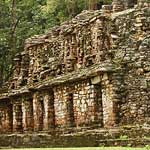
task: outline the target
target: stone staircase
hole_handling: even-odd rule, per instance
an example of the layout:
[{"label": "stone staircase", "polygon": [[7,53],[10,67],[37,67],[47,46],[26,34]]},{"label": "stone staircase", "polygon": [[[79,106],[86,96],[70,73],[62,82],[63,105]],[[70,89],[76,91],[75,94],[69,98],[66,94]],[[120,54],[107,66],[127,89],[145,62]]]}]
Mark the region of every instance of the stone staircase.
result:
[{"label": "stone staircase", "polygon": [[150,145],[150,128],[138,127],[133,127],[125,126],[127,127],[113,128],[109,129],[103,128],[91,129],[83,128],[73,129],[69,131],[69,129],[65,130],[61,130],[61,129],[54,132],[49,132],[49,134],[42,132],[44,133],[22,134],[18,134],[0,135],[0,147],[18,147],[16,148],[23,147],[39,147],[88,147],[109,146],[120,146],[141,147],[145,147],[146,145]]}]

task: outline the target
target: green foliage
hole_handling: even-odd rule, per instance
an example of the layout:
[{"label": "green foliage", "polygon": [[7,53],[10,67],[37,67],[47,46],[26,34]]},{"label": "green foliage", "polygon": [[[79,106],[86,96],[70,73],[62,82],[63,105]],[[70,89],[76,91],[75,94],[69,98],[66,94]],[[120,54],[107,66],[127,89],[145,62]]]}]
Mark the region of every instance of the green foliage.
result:
[{"label": "green foliage", "polygon": [[146,150],[150,150],[150,145],[146,145],[145,148]]},{"label": "green foliage", "polygon": [[11,22],[10,19],[10,14],[9,9],[8,2],[6,2],[3,0],[2,2],[1,0],[0,9],[0,84],[1,84],[3,79],[6,75],[10,67],[10,64],[8,62],[9,44],[8,42],[9,40],[9,35],[8,37],[10,30],[9,30]]},{"label": "green foliage", "polygon": [[126,135],[121,135],[119,139],[122,140],[127,140],[128,138],[128,136]]}]

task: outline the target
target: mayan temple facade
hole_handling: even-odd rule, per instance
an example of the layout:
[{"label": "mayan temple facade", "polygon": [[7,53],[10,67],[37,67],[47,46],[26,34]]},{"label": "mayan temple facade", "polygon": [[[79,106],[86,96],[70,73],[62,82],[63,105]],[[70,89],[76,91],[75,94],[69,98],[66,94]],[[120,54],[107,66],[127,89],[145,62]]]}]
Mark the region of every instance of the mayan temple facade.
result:
[{"label": "mayan temple facade", "polygon": [[22,134],[34,134],[42,133],[51,135],[56,131],[66,130],[70,131],[72,129],[76,131],[83,128],[87,130],[90,129],[106,129],[119,128],[123,126],[150,126],[150,0],[127,1],[124,3],[119,0],[114,0],[112,5],[103,5],[102,10],[90,11],[84,11],[73,19],[64,23],[57,27],[51,29],[47,34],[36,36],[26,40],[24,51],[16,56],[14,60],[14,71],[12,76],[7,85],[0,89],[0,131],[1,135]]}]

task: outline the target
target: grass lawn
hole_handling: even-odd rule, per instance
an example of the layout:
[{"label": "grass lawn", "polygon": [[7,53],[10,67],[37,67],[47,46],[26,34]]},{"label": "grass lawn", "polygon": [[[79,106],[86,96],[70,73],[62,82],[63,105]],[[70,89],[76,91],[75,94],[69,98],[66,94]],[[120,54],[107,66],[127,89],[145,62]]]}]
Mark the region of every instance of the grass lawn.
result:
[{"label": "grass lawn", "polygon": [[3,148],[0,150],[150,150],[149,148],[132,148],[118,147],[108,147],[110,148],[106,147],[87,147],[85,148],[28,148],[14,149],[3,149]]}]

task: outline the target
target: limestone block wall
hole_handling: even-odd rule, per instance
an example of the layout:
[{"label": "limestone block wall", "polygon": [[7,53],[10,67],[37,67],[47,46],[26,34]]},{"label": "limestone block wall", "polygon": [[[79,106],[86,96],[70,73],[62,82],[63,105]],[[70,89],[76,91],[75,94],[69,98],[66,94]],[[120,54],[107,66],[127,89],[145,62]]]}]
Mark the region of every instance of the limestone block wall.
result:
[{"label": "limestone block wall", "polygon": [[55,102],[54,100],[55,115],[56,118],[55,119],[56,126],[63,126],[67,125],[67,100],[66,96],[67,96],[66,88],[60,87],[56,88],[55,88],[54,92],[54,96]]},{"label": "limestone block wall", "polygon": [[124,124],[133,124],[140,123],[140,124],[144,123],[149,124],[150,116],[149,100],[150,94],[149,90],[149,86],[150,62],[149,58],[150,52],[150,46],[149,48],[150,39],[149,35],[150,29],[148,18],[149,18],[149,10],[146,8],[142,9],[140,8],[135,11],[129,11],[126,15],[124,14],[123,13],[122,17],[117,17],[113,20],[117,23],[114,24],[119,24],[118,33],[119,36],[127,40],[124,40],[120,38],[118,41],[118,47],[116,50],[116,55],[114,59],[114,61],[118,62],[122,62],[122,66],[124,69],[122,73],[123,73],[125,86],[124,87],[124,96],[121,97],[121,113],[122,121],[120,121]]},{"label": "limestone block wall", "polygon": [[[83,126],[92,124],[94,121],[98,121],[96,119],[98,119],[98,115],[95,108],[99,106],[97,104],[100,102],[96,102],[96,90],[94,86],[90,84],[89,80],[86,81],[83,81],[71,84],[71,86],[69,85],[57,87],[56,86],[54,94],[55,96],[55,100],[54,98],[55,103],[54,105],[55,109],[56,125],[65,125],[69,124],[70,126],[74,125],[75,126]],[[103,122],[99,122],[100,125]],[[96,117],[97,114],[97,118]]]},{"label": "limestone block wall", "polygon": [[[141,123],[145,123],[149,124],[150,120],[150,109],[149,105],[150,105],[149,99],[150,95],[149,88],[149,83],[150,79],[149,78],[150,72],[149,68],[150,69],[149,65],[150,65],[149,59],[145,57],[149,57],[149,44],[150,38],[148,37],[144,39],[144,40],[139,47],[141,51],[139,56],[138,56],[136,60],[136,64],[130,64],[134,69],[126,71],[128,72],[128,76],[126,73],[125,78],[125,82],[128,94],[126,98],[126,103],[128,104],[122,107],[124,112],[125,112],[125,116],[126,120],[125,121],[129,123],[133,123],[133,119],[135,122],[137,121]],[[130,118],[127,116],[130,115]],[[126,106],[126,110],[125,108]]]},{"label": "limestone block wall", "polygon": [[[83,124],[84,125],[89,125],[97,121],[98,121],[99,117],[99,109],[96,110],[96,107],[101,107],[103,106],[98,106],[99,103],[101,103],[101,97],[98,97],[96,89],[89,81],[84,81],[80,83],[79,83],[76,85],[75,86],[74,95],[73,93],[74,107],[74,113],[76,125],[79,126]],[[99,120],[98,124],[102,124],[103,123]],[[101,89],[99,89],[100,94],[101,93]],[[98,98],[100,99],[95,99]],[[97,119],[96,117],[97,115]]]},{"label": "limestone block wall", "polygon": [[[85,80],[67,85],[61,86],[56,87],[54,91],[54,104],[55,112],[56,126],[85,126],[96,125],[101,127],[104,126],[115,126],[119,124],[120,104],[121,97],[120,94],[118,94],[121,89],[117,89],[117,86],[123,86],[123,83],[120,82],[116,76],[116,78],[106,74],[100,76],[101,80],[97,83],[91,84],[95,80],[91,79]],[[116,73],[115,76],[117,75]]]}]

